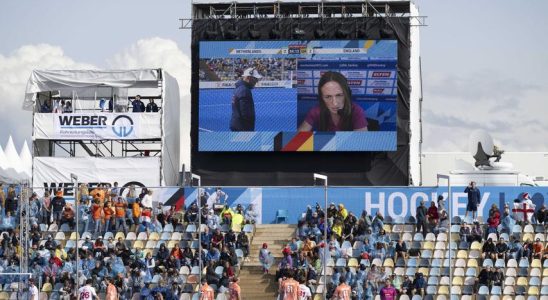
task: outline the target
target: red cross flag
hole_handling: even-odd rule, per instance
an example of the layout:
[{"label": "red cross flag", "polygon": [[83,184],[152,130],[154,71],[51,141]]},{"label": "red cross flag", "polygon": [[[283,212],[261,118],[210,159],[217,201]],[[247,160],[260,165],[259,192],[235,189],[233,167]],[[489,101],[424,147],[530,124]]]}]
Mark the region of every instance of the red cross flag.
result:
[{"label": "red cross flag", "polygon": [[514,209],[512,209],[513,214],[516,221],[526,221],[530,223],[531,223],[532,217],[535,211],[535,206],[532,202],[531,200],[527,199],[528,200],[525,200],[521,203],[514,203]]}]

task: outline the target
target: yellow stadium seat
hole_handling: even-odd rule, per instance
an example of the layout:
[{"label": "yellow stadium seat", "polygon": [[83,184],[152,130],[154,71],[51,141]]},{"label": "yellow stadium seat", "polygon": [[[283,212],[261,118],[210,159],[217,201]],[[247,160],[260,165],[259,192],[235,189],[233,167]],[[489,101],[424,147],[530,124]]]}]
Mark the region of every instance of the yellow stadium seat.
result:
[{"label": "yellow stadium seat", "polygon": [[383,229],[387,232],[385,233],[390,233],[392,232],[392,228],[390,224],[384,224]]},{"label": "yellow stadium seat", "polygon": [[528,281],[526,277],[518,277],[516,285],[528,286]]},{"label": "yellow stadium seat", "polygon": [[536,286],[531,286],[530,288],[529,286],[528,293],[530,295],[539,295],[539,288]]},{"label": "yellow stadium seat", "polygon": [[482,248],[482,244],[476,241],[474,241],[471,245],[470,249],[473,250],[481,250]]},{"label": "yellow stadium seat", "polygon": [[355,258],[350,258],[348,262],[348,267],[355,267],[353,268],[359,267],[359,263],[357,259]]},{"label": "yellow stadium seat", "polygon": [[464,259],[468,258],[468,255],[466,250],[459,250],[457,253],[457,258],[461,258]]},{"label": "yellow stadium seat", "polygon": [[142,240],[138,240],[133,244],[133,248],[136,249],[143,249],[144,247],[143,241]]},{"label": "yellow stadium seat", "polygon": [[116,240],[114,241],[118,241],[119,238],[122,238],[122,240],[125,240],[125,236],[124,232],[117,232],[114,239]]},{"label": "yellow stadium seat", "polygon": [[434,244],[432,242],[428,241],[426,241],[425,243],[424,241],[423,248],[423,249],[428,250],[434,250]]},{"label": "yellow stadium seat", "polygon": [[393,268],[394,266],[394,261],[390,258],[386,258],[384,261],[383,266],[385,267],[389,267]]},{"label": "yellow stadium seat", "polygon": [[467,267],[476,267],[476,268],[478,267],[478,263],[476,259],[469,259],[467,263]]},{"label": "yellow stadium seat", "polygon": [[443,295],[447,295],[449,294],[449,290],[448,286],[439,286],[438,293],[439,294]]},{"label": "yellow stadium seat", "polygon": [[160,238],[158,233],[157,232],[153,232],[149,235],[148,240],[151,240],[156,241]]},{"label": "yellow stadium seat", "polygon": [[430,268],[422,267],[420,268],[419,269],[419,273],[423,273],[424,276],[429,276],[429,272]]},{"label": "yellow stadium seat", "polygon": [[453,285],[462,286],[464,284],[463,279],[463,277],[453,277]]},{"label": "yellow stadium seat", "polygon": [[542,266],[541,260],[539,259],[533,259],[532,264],[531,262],[531,267],[534,268],[541,268]]}]

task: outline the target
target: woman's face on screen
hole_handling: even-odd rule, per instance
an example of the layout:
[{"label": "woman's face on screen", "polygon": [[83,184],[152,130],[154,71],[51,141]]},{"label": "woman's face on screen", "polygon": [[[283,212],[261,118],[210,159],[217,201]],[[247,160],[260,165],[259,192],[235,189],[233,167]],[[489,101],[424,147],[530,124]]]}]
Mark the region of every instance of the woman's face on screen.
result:
[{"label": "woman's face on screen", "polygon": [[332,114],[337,114],[338,110],[343,109],[345,101],[345,96],[344,92],[339,83],[333,81],[329,81],[321,87],[321,91],[322,99],[329,110]]}]

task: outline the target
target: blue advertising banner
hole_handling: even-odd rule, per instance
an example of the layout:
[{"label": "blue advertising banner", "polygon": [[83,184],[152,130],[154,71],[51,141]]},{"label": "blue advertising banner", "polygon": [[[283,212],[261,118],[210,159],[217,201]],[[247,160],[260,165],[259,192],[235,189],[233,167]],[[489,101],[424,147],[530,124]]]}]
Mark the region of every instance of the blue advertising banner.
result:
[{"label": "blue advertising banner", "polygon": [[[370,214],[376,214],[379,210],[383,216],[389,216],[393,218],[415,216],[416,208],[423,199],[429,207],[429,202],[437,200],[438,194],[448,200],[448,187],[397,187],[391,188],[347,187],[333,187],[328,189],[327,195],[328,203],[343,204],[348,210],[354,212],[358,217],[364,209]],[[284,210],[288,212],[288,218],[286,222],[296,224],[309,205],[313,207],[317,204],[323,207],[325,200],[325,191],[323,187],[260,187],[256,188],[222,188],[221,192],[227,195],[220,198],[232,207],[241,204],[245,207],[252,203],[261,212],[260,223],[266,224],[275,223],[278,210]],[[523,193],[528,192],[536,208],[548,204],[548,187],[480,187],[481,195],[481,201],[478,210],[478,215],[486,218],[489,210],[494,203],[500,208],[507,202],[511,208],[515,198],[522,198]],[[465,187],[452,187],[451,202],[446,201],[446,210],[450,204],[453,216],[464,216],[467,202],[467,195],[464,191]],[[193,188],[185,188],[186,201],[187,205],[195,201],[198,192]],[[218,191],[212,188],[206,188],[209,203],[215,201]]]}]

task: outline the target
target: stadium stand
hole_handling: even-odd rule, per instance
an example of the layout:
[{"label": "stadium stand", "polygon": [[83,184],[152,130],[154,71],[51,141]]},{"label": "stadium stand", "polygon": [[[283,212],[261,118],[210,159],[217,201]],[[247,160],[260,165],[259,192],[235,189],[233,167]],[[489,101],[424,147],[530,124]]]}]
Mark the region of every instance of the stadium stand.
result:
[{"label": "stadium stand", "polygon": [[[359,218],[341,205],[330,204],[324,223],[324,212],[318,205],[315,210],[309,206],[299,222],[294,238],[286,244],[282,251],[284,256],[278,264],[277,278],[282,283],[289,272],[296,274],[312,291],[314,299],[322,299],[324,291],[329,300],[343,277],[352,288],[352,299],[380,299],[380,292],[387,278],[396,290],[400,299],[482,299],[548,299],[548,249],[546,224],[541,207],[537,212],[532,224],[520,222],[509,233],[500,222],[500,216],[512,218],[510,214],[492,208],[486,222],[456,217],[452,220],[453,225],[449,228],[444,206],[439,207],[433,202],[439,218],[433,218],[433,212],[429,213],[426,235],[418,228],[416,218],[394,219],[377,214],[372,217],[364,211]],[[327,224],[328,240],[323,241],[323,229]],[[321,263],[326,255],[327,266],[325,274]]]},{"label": "stadium stand", "polygon": [[[78,248],[80,260],[78,276],[79,286],[83,286],[87,279],[91,279],[100,299],[104,299],[107,288],[106,278],[112,279],[121,299],[148,299],[161,292],[163,299],[197,299],[200,277],[206,278],[209,285],[222,300],[229,286],[229,282],[238,272],[250,251],[250,245],[255,229],[254,222],[244,217],[245,209],[240,205],[233,208],[226,207],[220,212],[205,207],[199,211],[196,202],[177,210],[174,206],[166,209],[155,203],[152,210],[143,205],[146,201],[147,189],[143,188],[139,195],[134,189],[125,197],[119,196],[119,189],[105,185],[88,190],[86,185],[81,185],[80,190],[79,220],[80,234],[75,231],[75,215],[71,204],[64,199],[62,192],[55,190],[53,198],[48,192],[34,193],[28,198],[31,228],[29,242],[29,268],[40,292],[40,299],[71,299],[76,290],[76,248]],[[17,203],[19,195],[9,190],[1,212],[8,211],[2,218],[2,225],[12,210],[16,218],[10,226],[5,226],[0,236],[1,273],[18,273],[22,246],[19,241],[19,228],[13,225],[20,222],[17,207],[6,207],[5,203]],[[0,299],[27,299],[28,289],[18,289],[19,276],[1,275],[0,279],[1,289]],[[198,213],[202,213],[202,224],[198,224]],[[198,243],[201,234],[202,248]]]}]

